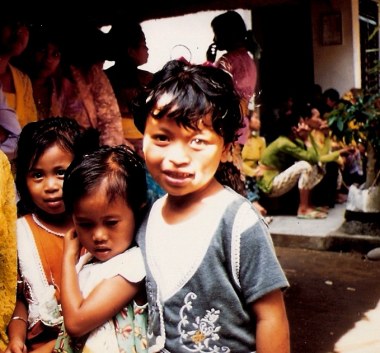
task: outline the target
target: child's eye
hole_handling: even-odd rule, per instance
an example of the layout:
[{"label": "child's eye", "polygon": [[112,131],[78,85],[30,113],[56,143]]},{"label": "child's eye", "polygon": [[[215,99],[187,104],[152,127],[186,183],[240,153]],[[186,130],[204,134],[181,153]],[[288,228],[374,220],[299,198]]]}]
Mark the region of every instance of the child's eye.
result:
[{"label": "child's eye", "polygon": [[207,143],[208,142],[204,140],[199,138],[194,138],[191,142],[191,144],[197,146],[206,145]]},{"label": "child's eye", "polygon": [[166,135],[160,134],[156,134],[158,135],[154,135],[153,138],[157,141],[161,142],[168,141],[168,137]]},{"label": "child's eye", "polygon": [[169,142],[169,137],[167,135],[161,134],[156,134],[158,135],[153,135],[152,138],[154,141],[156,145],[161,146],[166,146]]},{"label": "child's eye", "polygon": [[38,179],[42,178],[42,173],[40,172],[32,172],[31,175],[33,179]]},{"label": "child's eye", "polygon": [[63,177],[66,171],[65,169],[60,169],[57,171],[57,175]]},{"label": "child's eye", "polygon": [[105,222],[106,226],[111,227],[112,227],[118,224],[119,222],[119,221],[115,219],[110,219],[112,220],[106,220]]}]

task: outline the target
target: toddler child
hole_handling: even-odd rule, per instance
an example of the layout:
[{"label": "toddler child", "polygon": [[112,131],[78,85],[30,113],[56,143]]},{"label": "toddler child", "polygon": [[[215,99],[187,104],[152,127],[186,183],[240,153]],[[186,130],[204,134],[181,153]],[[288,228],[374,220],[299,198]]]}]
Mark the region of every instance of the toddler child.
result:
[{"label": "toddler child", "polygon": [[[144,214],[147,197],[146,189],[145,168],[143,161],[138,155],[126,146],[118,146],[112,147],[104,146],[99,149],[74,161],[66,174],[64,184],[64,199],[67,211],[73,216],[74,228],[65,237],[62,276],[62,307],[64,319],[64,329],[57,342],[54,351],[59,352],[97,352],[145,352],[146,344],[146,324],[144,310],[146,303],[145,289],[142,285],[145,277],[144,263],[140,250],[135,243],[135,230],[139,225]],[[82,247],[87,251],[83,254]]]}]

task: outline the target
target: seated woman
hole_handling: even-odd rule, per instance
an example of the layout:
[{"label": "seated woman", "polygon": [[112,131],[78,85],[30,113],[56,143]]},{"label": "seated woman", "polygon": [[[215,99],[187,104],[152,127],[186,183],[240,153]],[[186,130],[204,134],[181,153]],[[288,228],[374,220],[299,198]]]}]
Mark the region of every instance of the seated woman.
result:
[{"label": "seated woman", "polygon": [[277,197],[286,194],[298,183],[298,186],[300,199],[297,212],[297,217],[307,219],[319,219],[326,218],[327,214],[316,209],[311,204],[310,199],[311,191],[321,180],[323,176],[322,170],[318,166],[318,154],[315,148],[307,148],[305,143],[308,138],[310,129],[303,121],[297,113],[285,116],[281,116],[278,122],[280,135],[278,138],[269,144],[263,153],[260,161],[259,170],[257,177],[259,188],[269,197]]},{"label": "seated woman", "polygon": [[304,119],[312,116],[312,111],[311,107],[301,107],[293,110],[292,114],[280,117],[278,121],[280,136],[266,147],[261,158],[259,167],[258,184],[260,189],[269,197],[277,197],[286,194],[298,183],[299,194],[300,198],[297,213],[297,218],[308,219],[321,219],[326,218],[327,214],[325,210],[314,207],[311,202],[311,191],[322,179],[324,175],[323,163],[336,159],[342,154],[347,152],[347,147],[337,151],[320,155],[314,143],[308,144],[310,136],[310,127],[306,124]]},{"label": "seated woman", "polygon": [[266,147],[266,143],[265,138],[260,136],[259,132],[260,132],[261,123],[256,110],[251,115],[249,122],[250,134],[242,150],[242,168],[245,178],[245,186],[247,194],[247,197],[263,217],[267,215],[267,209],[259,203],[260,193],[257,185],[256,176],[257,166],[262,154]]}]

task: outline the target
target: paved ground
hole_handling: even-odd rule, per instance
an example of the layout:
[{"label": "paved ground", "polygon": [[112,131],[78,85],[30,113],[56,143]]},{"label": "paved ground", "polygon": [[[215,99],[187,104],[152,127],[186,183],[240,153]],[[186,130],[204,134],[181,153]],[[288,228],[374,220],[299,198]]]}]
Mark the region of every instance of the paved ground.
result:
[{"label": "paved ground", "polygon": [[380,280],[380,261],[369,261],[364,255],[356,252],[336,252],[284,247],[276,247],[278,257],[289,280],[290,286],[285,293],[285,298],[290,326],[292,353],[380,353]]},{"label": "paved ground", "polygon": [[348,234],[342,231],[342,226],[345,220],[345,204],[336,204],[334,208],[330,209],[327,219],[308,220],[298,219],[295,215],[285,216],[273,216],[273,220],[269,226],[275,245],[289,247],[318,250],[345,251],[351,251],[353,250],[365,253],[376,247],[380,247],[380,236],[374,236],[359,234]]},{"label": "paved ground", "polygon": [[291,331],[292,353],[380,353],[380,280],[380,261],[371,261],[366,257],[367,251],[380,246],[380,236],[375,236],[348,234],[342,230],[345,223],[345,204],[337,204],[329,213],[328,218],[321,220],[307,220],[299,219],[295,216],[274,216],[272,222],[269,226],[279,259],[292,286],[284,293],[287,307]]}]

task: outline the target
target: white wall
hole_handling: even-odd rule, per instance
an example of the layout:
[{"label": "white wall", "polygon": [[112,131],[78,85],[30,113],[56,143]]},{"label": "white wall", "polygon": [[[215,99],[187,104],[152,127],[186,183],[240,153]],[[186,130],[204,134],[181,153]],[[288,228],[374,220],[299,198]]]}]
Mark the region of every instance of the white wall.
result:
[{"label": "white wall", "polygon": [[[158,71],[168,60],[178,58],[181,56],[195,64],[200,64],[206,61],[206,52],[213,39],[213,32],[211,26],[212,18],[226,11],[205,11],[192,14],[169,18],[145,21],[141,23],[146,37],[147,45],[149,49],[149,56],[148,63],[139,68],[154,72]],[[236,11],[240,13],[245,21],[248,30],[252,28],[250,10],[237,9]]]},{"label": "white wall", "polygon": [[[314,78],[315,82],[321,85],[323,90],[330,88],[335,88],[342,95],[352,88],[361,88],[360,41],[358,23],[358,0],[333,0],[329,2],[322,2],[318,0],[313,0],[311,9],[312,13],[313,47],[314,55]],[[322,13],[331,11],[340,11],[342,15],[342,30],[343,40],[342,44],[323,46],[321,43],[321,28],[320,17]]]}]

